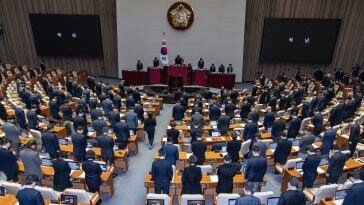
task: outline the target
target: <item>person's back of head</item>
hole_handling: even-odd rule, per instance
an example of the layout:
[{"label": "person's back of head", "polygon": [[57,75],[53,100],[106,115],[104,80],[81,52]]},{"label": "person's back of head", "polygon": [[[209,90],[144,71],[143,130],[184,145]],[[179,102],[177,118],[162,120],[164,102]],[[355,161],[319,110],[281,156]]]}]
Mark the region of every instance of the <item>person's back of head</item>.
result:
[{"label": "person's back of head", "polygon": [[158,151],[158,155],[160,159],[164,159],[165,157],[165,152],[163,148],[160,148]]},{"label": "person's back of head", "polygon": [[25,185],[31,185],[35,186],[36,183],[38,183],[39,179],[37,175],[35,175],[29,174],[28,176],[27,174],[25,181]]},{"label": "person's back of head", "polygon": [[197,157],[194,155],[192,155],[188,158],[190,159],[188,160],[190,165],[195,165],[197,162]]},{"label": "person's back of head", "polygon": [[95,160],[96,156],[95,152],[92,150],[88,150],[86,153],[86,159],[89,160]]},{"label": "person's back of head", "polygon": [[251,182],[246,182],[244,185],[244,195],[252,195],[254,192],[254,184]]},{"label": "person's back of head", "polygon": [[259,156],[260,154],[260,149],[259,145],[255,144],[255,146],[254,144],[252,150],[253,156]]},{"label": "person's back of head", "polygon": [[294,189],[297,189],[299,184],[299,180],[298,182],[297,178],[294,177],[290,177],[288,183],[288,189],[292,189],[290,190]]},{"label": "person's back of head", "polygon": [[224,163],[227,164],[231,163],[231,159],[232,160],[230,155],[228,154],[224,156]]},{"label": "person's back of head", "polygon": [[35,140],[31,140],[26,143],[26,148],[34,150],[32,149],[35,149],[36,145],[36,141]]}]

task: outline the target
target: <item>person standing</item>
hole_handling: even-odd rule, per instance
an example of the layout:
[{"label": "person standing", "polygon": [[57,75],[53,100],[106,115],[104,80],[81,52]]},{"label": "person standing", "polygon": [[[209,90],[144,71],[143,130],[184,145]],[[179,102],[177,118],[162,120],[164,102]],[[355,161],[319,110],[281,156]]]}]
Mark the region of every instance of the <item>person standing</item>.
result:
[{"label": "person standing", "polygon": [[218,182],[217,186],[216,191],[217,194],[224,193],[232,193],[233,189],[233,179],[237,172],[238,171],[236,166],[233,166],[231,163],[231,159],[230,155],[225,155],[224,158],[224,164],[220,165],[218,168],[217,172],[218,178]]},{"label": "person standing", "polygon": [[197,158],[197,165],[202,165],[204,163],[205,159],[205,153],[207,149],[207,147],[202,141],[202,137],[200,136],[198,136],[196,141],[193,142],[191,146],[192,152]]},{"label": "person standing", "polygon": [[159,194],[163,193],[168,195],[169,193],[170,181],[171,181],[173,176],[173,172],[172,165],[165,158],[165,153],[163,149],[164,148],[158,149],[158,153],[159,159],[153,162],[151,171],[152,179],[154,182],[155,193]]},{"label": "person standing", "polygon": [[156,122],[155,118],[154,118],[152,113],[148,113],[148,117],[144,122],[144,129],[147,133],[149,141],[149,146],[148,144],[149,149],[152,149],[153,147],[154,138],[155,132]]},{"label": "person standing", "polygon": [[361,140],[360,131],[360,125],[356,123],[355,124],[351,126],[349,139],[349,143],[350,157],[352,157],[355,151],[357,145],[360,141]]},{"label": "person standing", "polygon": [[35,175],[27,175],[25,180],[25,184],[22,189],[17,192],[16,197],[18,201],[19,205],[45,205],[44,200],[40,192],[34,189],[34,188],[38,182],[39,184],[39,178]]},{"label": "person standing", "polygon": [[36,148],[36,142],[32,140],[31,140],[27,142],[26,147],[26,148],[20,151],[19,156],[24,165],[24,170],[25,174],[30,175],[36,175],[39,180],[38,182],[40,183],[43,176],[41,168],[41,160],[38,152],[34,151]]},{"label": "person standing", "polygon": [[197,159],[196,156],[193,155],[189,157],[189,162],[190,166],[185,168],[182,177],[182,194],[202,194],[201,185],[200,180],[201,182],[202,177],[202,173],[201,168],[196,166]]},{"label": "person standing", "polygon": [[85,173],[85,180],[88,190],[88,192],[93,192],[91,193],[99,192],[100,186],[102,181],[101,180],[102,168],[101,170],[100,164],[99,164],[96,162],[94,162],[96,155],[95,157],[95,152],[91,150],[88,150],[86,154],[86,161],[83,161],[82,164],[82,169]]},{"label": "person standing", "polygon": [[153,61],[153,67],[159,67],[159,61],[156,56]]},{"label": "person standing", "polygon": [[267,169],[267,159],[260,156],[260,148],[258,145],[254,145],[252,149],[252,157],[247,160],[245,171],[245,177],[247,181],[252,183],[253,185],[253,190],[254,192],[258,192],[260,190],[260,186],[263,181],[263,179]]},{"label": "person standing", "polygon": [[203,69],[204,67],[204,62],[202,58],[200,58],[200,60],[198,62],[198,67],[199,69]]},{"label": "person standing", "polygon": [[299,190],[298,189],[298,185],[299,183],[297,179],[293,177],[292,176],[289,180],[288,184],[288,188],[286,192],[282,193],[279,199],[278,204],[279,205],[305,205],[306,203],[306,198],[303,192]]},{"label": "person standing", "polygon": [[58,155],[57,159],[53,160],[53,167],[54,171],[53,182],[53,188],[55,191],[62,192],[66,189],[72,187],[72,183],[70,181],[70,177],[71,169],[68,163],[59,156],[61,155]]},{"label": "person standing", "polygon": [[328,169],[326,175],[326,183],[329,184],[338,183],[338,178],[342,175],[344,166],[345,166],[347,156],[344,153],[340,152],[339,147],[338,149],[337,145],[332,145],[329,156],[329,164]]},{"label": "person standing", "polygon": [[143,70],[143,65],[139,59],[137,62],[136,69],[137,67],[137,71],[139,71]]},{"label": "person standing", "polygon": [[228,74],[233,72],[233,69],[232,64],[229,64],[227,68],[227,72]]},{"label": "person standing", "polygon": [[231,156],[232,162],[234,163],[239,161],[239,152],[241,148],[241,141],[240,143],[237,139],[237,135],[234,131],[232,134],[232,140],[227,143],[227,147],[226,149],[227,153]]},{"label": "person standing", "polygon": [[171,163],[172,165],[176,165],[176,161],[179,160],[179,152],[177,146],[174,145],[173,142],[172,138],[167,137],[167,144],[163,146],[163,148],[165,152],[166,156],[165,159]]},{"label": "person standing", "polygon": [[308,188],[312,188],[315,180],[317,176],[317,169],[320,163],[321,159],[314,151],[313,147],[307,147],[306,150],[307,156],[302,166],[303,174],[303,179],[302,177],[303,183],[303,187]]},{"label": "person standing", "polygon": [[0,149],[0,171],[1,171],[6,175],[7,181],[14,181],[14,182],[18,181],[18,168],[17,159],[15,155],[10,149],[11,143],[9,140],[5,139],[2,143],[2,145]]},{"label": "person standing", "polygon": [[73,152],[74,156],[77,161],[81,162],[85,160],[87,144],[87,139],[85,135],[83,134],[84,132],[82,125],[77,128],[77,131],[71,135],[71,138],[73,146]]}]

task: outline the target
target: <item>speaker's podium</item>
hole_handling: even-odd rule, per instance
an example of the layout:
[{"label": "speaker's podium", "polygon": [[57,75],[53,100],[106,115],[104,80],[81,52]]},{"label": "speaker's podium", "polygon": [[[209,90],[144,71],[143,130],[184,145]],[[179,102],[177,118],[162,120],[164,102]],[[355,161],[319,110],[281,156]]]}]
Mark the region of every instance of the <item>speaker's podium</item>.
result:
[{"label": "speaker's podium", "polygon": [[183,76],[169,76],[169,78],[168,85],[170,89],[175,90],[180,89],[178,88],[183,88]]}]

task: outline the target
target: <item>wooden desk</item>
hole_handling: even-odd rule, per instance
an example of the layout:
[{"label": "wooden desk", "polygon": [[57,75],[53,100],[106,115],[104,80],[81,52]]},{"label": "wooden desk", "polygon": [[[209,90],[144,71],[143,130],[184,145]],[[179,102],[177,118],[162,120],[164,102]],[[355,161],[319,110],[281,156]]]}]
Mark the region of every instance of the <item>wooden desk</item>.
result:
[{"label": "wooden desk", "polygon": [[53,132],[59,136],[64,138],[67,137],[67,131],[65,127],[62,127],[54,126],[52,130],[52,132]]},{"label": "wooden desk", "polygon": [[321,205],[337,205],[331,200],[321,199],[320,204]]},{"label": "wooden desk", "polygon": [[6,196],[0,196],[0,204],[3,205],[13,205],[17,204],[17,200],[15,196],[11,194],[7,194]]}]

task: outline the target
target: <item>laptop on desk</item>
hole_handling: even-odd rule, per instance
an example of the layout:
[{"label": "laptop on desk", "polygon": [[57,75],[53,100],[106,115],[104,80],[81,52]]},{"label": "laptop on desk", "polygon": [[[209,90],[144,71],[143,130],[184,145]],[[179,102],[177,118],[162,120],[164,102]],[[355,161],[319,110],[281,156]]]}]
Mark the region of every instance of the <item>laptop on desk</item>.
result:
[{"label": "laptop on desk", "polygon": [[229,199],[228,204],[229,205],[235,205],[235,204],[237,200],[238,199]]},{"label": "laptop on desk", "polygon": [[76,161],[69,161],[67,162],[71,169],[72,170],[79,170],[80,168],[80,163]]},{"label": "laptop on desk", "polygon": [[164,205],[164,199],[147,199],[147,205]]},{"label": "laptop on desk", "polygon": [[42,166],[46,166],[50,167],[54,164],[53,163],[52,159],[48,158],[41,158],[41,164]]},{"label": "laptop on desk", "polygon": [[267,200],[267,205],[277,205],[280,198],[281,197],[269,197]]},{"label": "laptop on desk", "polygon": [[336,205],[340,205],[342,204],[347,193],[347,189],[342,189],[344,190],[339,190],[335,191],[334,196],[334,202]]},{"label": "laptop on desk", "polygon": [[277,143],[271,143],[270,145],[270,149],[272,150],[272,153],[274,149],[275,150],[277,146]]}]

